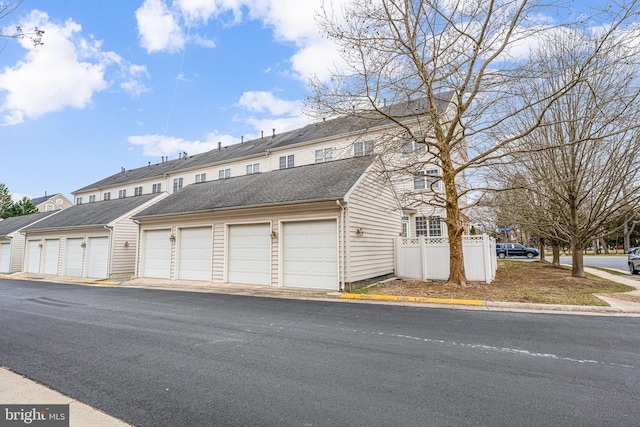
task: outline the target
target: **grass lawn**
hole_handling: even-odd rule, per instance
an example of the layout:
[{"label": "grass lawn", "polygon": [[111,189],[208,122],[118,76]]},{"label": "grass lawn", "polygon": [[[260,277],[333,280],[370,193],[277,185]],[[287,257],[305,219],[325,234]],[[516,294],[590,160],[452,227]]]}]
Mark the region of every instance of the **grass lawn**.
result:
[{"label": "grass lawn", "polygon": [[549,263],[499,260],[496,278],[491,284],[474,282],[466,287],[447,286],[442,282],[425,282],[414,280],[396,280],[374,285],[361,289],[357,293],[384,295],[413,296],[436,298],[465,299],[488,301],[519,302],[553,304],[607,306],[606,302],[594,296],[593,294],[608,294],[632,291],[635,288],[590,275],[586,278],[572,278],[570,268],[553,266]]}]

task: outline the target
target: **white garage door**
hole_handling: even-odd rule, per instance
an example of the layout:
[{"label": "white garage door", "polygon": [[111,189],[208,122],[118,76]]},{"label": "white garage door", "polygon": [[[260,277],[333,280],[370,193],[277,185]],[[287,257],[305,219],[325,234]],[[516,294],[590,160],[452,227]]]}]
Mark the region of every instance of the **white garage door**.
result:
[{"label": "white garage door", "polygon": [[171,239],[170,241],[171,232],[170,228],[165,230],[150,230],[144,232],[144,250],[142,263],[143,267],[141,277],[158,278],[170,279],[171,261]]},{"label": "white garage door", "polygon": [[71,238],[66,240],[65,247],[66,245],[64,267],[64,275],[78,277],[82,277],[83,269],[83,261],[84,249],[82,245],[84,238]]},{"label": "white garage door", "polygon": [[4,243],[0,245],[0,272],[6,273],[10,272],[10,263],[11,247],[11,243]]},{"label": "white garage door", "polygon": [[30,273],[38,273],[40,272],[39,268],[40,264],[40,248],[37,246],[41,243],[38,239],[37,241],[27,241],[27,267],[26,271]]},{"label": "white garage door", "polygon": [[283,286],[339,290],[337,252],[337,224],[335,220],[325,221],[292,222],[283,224]]},{"label": "white garage door", "polygon": [[235,225],[229,226],[228,247],[228,281],[234,283],[250,284],[269,285],[271,281],[271,247],[270,224],[252,224],[250,225]]},{"label": "white garage door", "polygon": [[44,241],[44,273],[56,275],[58,273],[59,251],[60,243],[59,239],[49,239]]},{"label": "white garage door", "polygon": [[178,278],[185,280],[194,280],[211,281],[212,267],[212,227],[201,227],[199,228],[187,228],[179,230],[179,235]]},{"label": "white garage door", "polygon": [[91,237],[87,239],[87,277],[96,278],[108,278],[109,241],[109,237]]}]

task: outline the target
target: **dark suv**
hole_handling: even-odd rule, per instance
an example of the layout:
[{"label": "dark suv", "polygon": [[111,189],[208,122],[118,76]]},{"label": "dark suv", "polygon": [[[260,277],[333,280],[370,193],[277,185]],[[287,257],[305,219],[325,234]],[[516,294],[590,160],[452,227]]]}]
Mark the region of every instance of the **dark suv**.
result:
[{"label": "dark suv", "polygon": [[514,256],[524,256],[530,259],[534,258],[539,256],[539,251],[534,248],[528,248],[520,244],[514,243],[496,243],[496,253],[498,257],[502,259],[507,257]]}]

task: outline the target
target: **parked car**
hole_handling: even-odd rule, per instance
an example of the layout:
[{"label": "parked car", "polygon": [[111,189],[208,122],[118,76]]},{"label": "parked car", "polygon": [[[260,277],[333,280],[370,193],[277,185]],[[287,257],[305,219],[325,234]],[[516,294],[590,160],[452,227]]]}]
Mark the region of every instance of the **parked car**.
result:
[{"label": "parked car", "polygon": [[498,257],[502,259],[507,257],[514,256],[524,256],[530,259],[534,258],[539,256],[539,251],[534,248],[528,248],[520,244],[514,243],[496,243],[496,253]]},{"label": "parked car", "polygon": [[628,254],[628,264],[629,270],[631,274],[640,274],[640,247],[637,247],[629,249]]}]

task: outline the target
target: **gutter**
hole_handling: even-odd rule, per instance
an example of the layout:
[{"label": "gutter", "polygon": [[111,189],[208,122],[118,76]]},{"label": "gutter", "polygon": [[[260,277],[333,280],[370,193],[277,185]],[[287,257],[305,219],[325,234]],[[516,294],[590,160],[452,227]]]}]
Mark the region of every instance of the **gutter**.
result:
[{"label": "gutter", "polygon": [[283,203],[281,202],[277,202],[265,204],[238,206],[234,206],[211,209],[205,209],[193,211],[179,212],[171,212],[151,215],[139,216],[134,216],[132,220],[137,221],[141,219],[149,219],[165,217],[197,214],[212,213],[243,209],[252,209],[274,207],[278,207],[311,203],[316,203],[336,201],[338,204],[342,197],[331,197],[333,198],[303,200]]}]

